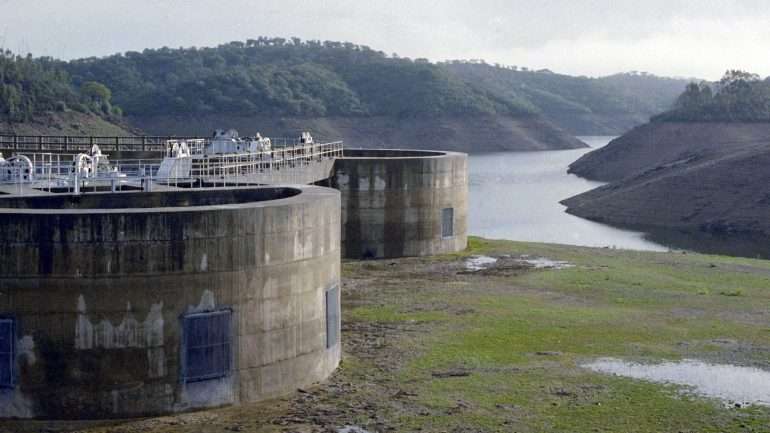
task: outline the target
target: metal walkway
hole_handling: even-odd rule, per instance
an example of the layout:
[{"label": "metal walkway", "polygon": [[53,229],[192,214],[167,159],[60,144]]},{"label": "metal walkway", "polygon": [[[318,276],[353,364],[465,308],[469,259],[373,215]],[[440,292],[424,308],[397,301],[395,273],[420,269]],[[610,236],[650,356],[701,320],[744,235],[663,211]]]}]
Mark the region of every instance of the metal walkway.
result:
[{"label": "metal walkway", "polygon": [[[341,141],[322,143],[303,143],[299,140],[271,139],[272,147],[268,150],[210,153],[212,139],[153,137],[96,137],[0,136],[0,151],[6,151],[6,160],[0,155],[0,195],[32,195],[56,193],[72,193],[77,194],[93,192],[150,191],[255,185],[304,184],[314,183],[330,177],[335,159],[342,156],[343,145]],[[113,152],[155,152],[152,158],[132,159],[124,158],[112,160],[107,156],[111,148]]]}]

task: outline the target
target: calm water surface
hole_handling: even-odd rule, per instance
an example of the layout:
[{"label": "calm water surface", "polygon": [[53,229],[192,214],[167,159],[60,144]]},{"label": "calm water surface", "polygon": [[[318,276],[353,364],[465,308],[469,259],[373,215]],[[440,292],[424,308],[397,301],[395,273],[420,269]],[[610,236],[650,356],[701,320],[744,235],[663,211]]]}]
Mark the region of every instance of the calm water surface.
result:
[{"label": "calm water surface", "polygon": [[566,213],[565,208],[559,201],[601,185],[603,183],[586,180],[566,173],[568,165],[594,148],[606,145],[614,137],[579,137],[590,145],[592,149],[529,152],[511,152],[469,155],[470,185],[469,210],[469,233],[489,238],[542,242],[642,250],[665,251],[669,248],[645,239],[643,233],[619,229],[580,218]]},{"label": "calm water surface", "polygon": [[721,364],[711,364],[696,360],[685,359],[677,362],[665,362],[654,364],[645,364],[612,358],[603,358],[584,365],[584,367],[597,372],[660,383],[686,386],[694,394],[720,399],[732,407],[737,403],[741,406],[754,404],[766,406],[770,406],[770,372],[756,368]]}]

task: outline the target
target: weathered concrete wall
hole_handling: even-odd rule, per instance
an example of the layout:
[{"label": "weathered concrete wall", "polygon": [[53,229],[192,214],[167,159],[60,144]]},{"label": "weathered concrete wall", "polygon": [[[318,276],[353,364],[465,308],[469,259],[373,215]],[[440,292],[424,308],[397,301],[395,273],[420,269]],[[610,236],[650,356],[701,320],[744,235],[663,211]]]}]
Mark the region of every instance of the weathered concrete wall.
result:
[{"label": "weathered concrete wall", "polygon": [[[349,258],[378,258],[431,255],[459,251],[466,247],[468,177],[467,168],[467,155],[462,153],[406,150],[358,150],[346,149],[344,158],[337,159],[330,185],[342,192],[342,246],[343,256]],[[446,228],[442,216],[445,209],[452,209],[452,234],[442,233]]]},{"label": "weathered concrete wall", "polygon": [[[0,417],[93,418],[149,415],[254,401],[280,395],[323,379],[333,372],[340,360],[340,343],[327,348],[326,291],[340,284],[340,203],[338,191],[313,186],[293,188],[259,188],[231,190],[46,197],[0,200],[0,318],[14,319],[14,386],[0,390]],[[192,382],[184,380],[183,316],[205,311],[231,311],[230,371],[223,377]],[[338,289],[330,302],[339,307]],[[339,315],[331,325],[339,333]]]}]

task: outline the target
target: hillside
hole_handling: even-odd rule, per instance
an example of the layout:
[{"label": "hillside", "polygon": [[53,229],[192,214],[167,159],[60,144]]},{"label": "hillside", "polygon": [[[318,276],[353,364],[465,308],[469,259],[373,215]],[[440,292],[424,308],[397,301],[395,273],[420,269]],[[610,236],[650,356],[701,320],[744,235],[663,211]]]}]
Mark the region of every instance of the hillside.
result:
[{"label": "hillside", "polygon": [[748,145],[770,143],[770,123],[722,122],[670,122],[659,121],[649,123],[635,128],[601,148],[586,154],[569,166],[569,172],[588,179],[607,182],[617,181],[636,174],[659,171],[669,166],[680,166],[703,160],[731,154],[744,148]]},{"label": "hillside", "polygon": [[[553,137],[577,134],[615,134],[645,121],[652,115],[670,107],[687,82],[641,74],[620,74],[599,79],[573,77],[542,71],[519,71],[465,62],[431,63],[424,59],[398,58],[367,47],[350,43],[260,37],[242,42],[232,42],[215,47],[144,50],[99,58],[80,59],[62,65],[73,77],[76,84],[91,81],[103,83],[112,91],[113,99],[140,128],[150,125],[149,133],[161,133],[159,127],[170,126],[175,133],[198,133],[194,125],[202,118],[207,125],[222,119],[254,119],[267,120],[265,125],[248,124],[246,131],[275,129],[272,125],[282,123],[317,125],[320,121],[342,131],[344,137],[365,137],[358,143],[384,142],[389,146],[425,147],[419,140],[403,140],[411,134],[401,134],[396,141],[391,128],[378,128],[385,118],[411,125],[425,122],[424,137],[447,137],[447,128],[435,125],[452,124],[455,131],[465,123],[468,131],[476,131],[476,126],[498,118],[500,123],[528,124],[525,129],[541,131],[539,135]],[[519,134],[504,135],[505,128],[492,128],[500,131],[487,134],[492,141],[482,142],[485,134],[477,135],[471,142],[451,141],[451,135],[466,136],[471,134],[451,134],[443,148],[472,150],[491,149],[571,148],[577,144],[569,138],[560,143],[553,140],[533,146],[524,141],[518,141]],[[179,130],[183,124],[189,124],[191,129]]]},{"label": "hillside", "polygon": [[677,99],[672,109],[657,116],[651,120],[655,121],[756,122],[770,122],[770,77],[763,80],[757,75],[738,70],[729,70],[718,83],[690,83],[685,90]]},{"label": "hillside", "polygon": [[459,78],[475,86],[516,101],[521,105],[527,106],[555,124],[575,135],[619,135],[636,126],[647,122],[652,116],[669,109],[690,80],[660,77],[642,73],[624,73],[599,78],[577,77],[554,73],[546,70],[538,71],[476,63],[453,61],[441,64]]},{"label": "hillside", "polygon": [[650,116],[669,109],[688,81],[641,74],[619,74],[602,78],[575,77],[543,71],[519,70],[458,61],[434,64],[426,60],[392,57],[364,46],[346,43],[259,38],[207,48],[158,49],[77,60],[64,65],[77,83],[91,81],[104,83],[112,90],[114,100],[130,115],[147,117],[157,115],[166,116],[222,114],[270,117],[369,117],[424,118],[497,115],[523,118],[539,115],[574,134],[619,133],[648,120]]},{"label": "hillside", "polygon": [[104,83],[112,92],[114,100],[129,115],[187,115],[220,114],[311,117],[341,116],[348,117],[390,116],[399,118],[494,114],[522,117],[535,114],[533,110],[515,100],[473,87],[434,64],[424,61],[389,57],[368,47],[347,43],[258,38],[242,42],[233,42],[215,47],[146,50],[97,58],[82,59],[63,64],[77,84],[92,81]]},{"label": "hillside", "polygon": [[151,134],[207,135],[215,128],[236,128],[243,134],[261,133],[274,136],[289,136],[308,129],[322,138],[343,139],[349,146],[432,148],[469,151],[558,149],[585,147],[583,143],[542,118],[532,106],[465,82],[438,65],[426,61],[396,58],[363,46],[346,43],[259,38],[210,48],[191,48],[147,50],[98,58],[80,59],[61,65],[71,74],[76,85],[87,82],[102,82],[111,90],[114,102],[122,106],[131,125]]},{"label": "hillside", "polygon": [[467,62],[432,63],[424,59],[400,58],[353,43],[262,37],[241,42],[236,41],[214,47],[162,48],[68,61],[7,55],[18,72],[3,74],[5,83],[0,94],[0,122],[5,131],[36,130],[69,133],[68,121],[58,121],[62,117],[83,117],[78,134],[99,133],[105,128],[90,126],[97,123],[119,123],[150,134],[208,135],[214,128],[235,128],[246,134],[295,135],[299,129],[308,129],[324,137],[345,139],[351,146],[435,148],[470,151],[566,149],[585,146],[572,135],[616,134],[646,121],[650,115],[668,108],[687,81],[634,73],[598,78],[575,77],[544,71],[520,70]]},{"label": "hillside", "polygon": [[[762,113],[756,108],[769,100],[753,95],[745,94],[727,104],[707,102],[708,110],[698,111],[709,115],[689,116],[687,120],[669,120],[683,115],[682,97],[675,109],[658,117],[649,124],[636,128],[603,148],[585,155],[570,166],[569,172],[591,179],[611,182],[604,186],[563,201],[571,214],[616,225],[648,229],[673,229],[691,232],[770,239],[770,195],[768,188],[770,182],[770,123],[757,117],[754,121],[721,121],[738,113]],[[747,83],[736,82],[720,88],[719,93],[713,94],[714,100],[723,101],[737,88],[744,89]]]},{"label": "hillside", "polygon": [[[728,215],[764,204],[770,205],[768,190],[770,171],[765,163],[770,153],[770,124],[683,123],[666,122],[645,125],[614,141],[590,159],[582,159],[572,165],[572,171],[589,178],[611,182],[607,185],[564,201],[572,213],[597,219],[643,225],[649,224],[678,226],[691,224],[695,219],[712,220],[721,215]],[[769,227],[770,220],[760,223]]]},{"label": "hillside", "polygon": [[82,113],[72,110],[62,112],[52,111],[39,113],[30,120],[22,122],[16,122],[0,121],[0,134],[7,135],[25,135],[82,136],[86,135],[97,136],[124,136],[141,135],[141,132],[128,125],[107,120],[102,117],[88,113]]},{"label": "hillside", "polygon": [[120,121],[122,110],[111,104],[110,90],[96,82],[84,82],[79,86],[73,85],[70,77],[57,61],[49,58],[38,58],[18,56],[8,51],[0,51],[0,133],[5,134],[33,135],[37,134],[68,135],[124,135],[131,134],[124,128],[114,123]]},{"label": "hillside", "polygon": [[302,130],[310,130],[319,140],[345,140],[346,147],[434,149],[469,152],[547,150],[586,147],[584,143],[545,121],[536,117],[517,118],[499,115],[481,115],[465,117],[449,116],[422,118],[397,118],[386,116],[348,117],[281,117],[210,114],[198,116],[162,116],[128,117],[131,124],[150,134],[195,135],[208,136],[213,129],[226,125],[246,134],[253,134],[258,131],[271,137],[290,137]]}]

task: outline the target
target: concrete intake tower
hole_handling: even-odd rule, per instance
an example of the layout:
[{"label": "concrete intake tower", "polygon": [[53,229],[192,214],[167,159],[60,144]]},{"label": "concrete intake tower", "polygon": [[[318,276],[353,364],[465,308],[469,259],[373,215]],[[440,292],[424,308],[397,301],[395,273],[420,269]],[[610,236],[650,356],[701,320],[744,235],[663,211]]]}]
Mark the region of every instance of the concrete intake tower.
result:
[{"label": "concrete intake tower", "polygon": [[[370,259],[447,254],[466,248],[468,178],[467,155],[456,152],[344,149],[340,141],[316,142],[307,131],[296,141],[239,136],[236,131],[217,131],[212,138],[0,137],[0,148],[14,152],[5,160],[0,153],[0,418],[94,419],[149,416],[258,401],[286,394],[328,378],[339,365],[341,354],[340,259]],[[139,151],[138,158],[112,159],[103,150],[125,156]]]},{"label": "concrete intake tower", "polygon": [[327,188],[304,186],[108,194],[0,197],[0,417],[45,418],[109,418],[151,415],[254,401],[280,395],[326,378],[340,361],[340,209],[339,192]]}]

